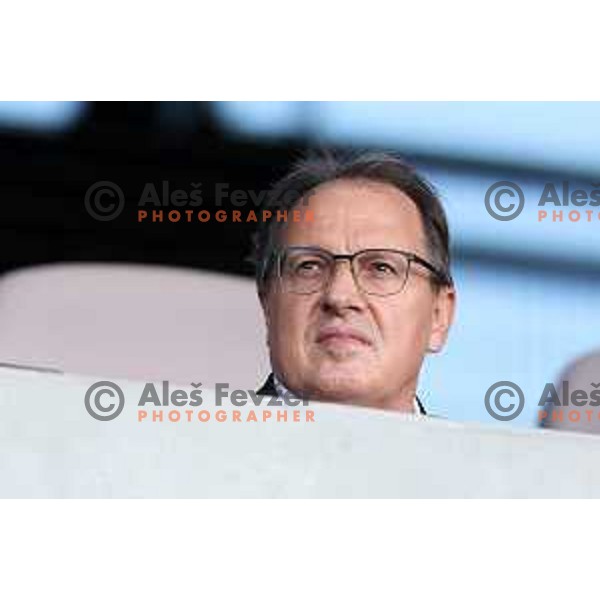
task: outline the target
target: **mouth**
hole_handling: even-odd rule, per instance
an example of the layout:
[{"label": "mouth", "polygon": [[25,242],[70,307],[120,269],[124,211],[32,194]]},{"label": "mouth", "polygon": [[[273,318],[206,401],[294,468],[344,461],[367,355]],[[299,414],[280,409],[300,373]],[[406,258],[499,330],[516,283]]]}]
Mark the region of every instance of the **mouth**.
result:
[{"label": "mouth", "polygon": [[329,328],[325,328],[319,332],[316,341],[318,344],[339,346],[370,345],[371,341],[363,334],[359,332],[350,329],[334,327]]}]

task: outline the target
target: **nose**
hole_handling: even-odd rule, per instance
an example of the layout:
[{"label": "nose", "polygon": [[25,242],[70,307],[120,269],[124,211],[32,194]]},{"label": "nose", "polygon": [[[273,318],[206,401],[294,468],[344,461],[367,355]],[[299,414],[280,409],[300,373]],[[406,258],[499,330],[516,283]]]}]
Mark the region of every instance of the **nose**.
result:
[{"label": "nose", "polygon": [[361,310],[364,306],[364,295],[358,287],[354,278],[351,265],[348,260],[339,260],[334,263],[330,279],[327,284],[322,293],[322,304],[324,309],[338,313],[348,310]]}]

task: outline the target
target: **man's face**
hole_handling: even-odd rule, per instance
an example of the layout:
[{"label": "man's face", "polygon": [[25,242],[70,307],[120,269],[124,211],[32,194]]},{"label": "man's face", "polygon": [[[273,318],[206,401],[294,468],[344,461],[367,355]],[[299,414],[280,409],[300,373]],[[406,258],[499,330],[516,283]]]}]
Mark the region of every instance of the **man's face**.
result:
[{"label": "man's face", "polygon": [[[387,296],[367,295],[357,287],[348,261],[337,261],[329,284],[321,291],[303,295],[284,291],[274,272],[261,299],[266,319],[271,362],[275,373],[285,386],[296,395],[310,399],[340,402],[408,411],[412,409],[419,371],[426,351],[440,351],[445,342],[454,307],[454,291],[448,288],[433,289],[426,268],[413,263],[403,290],[398,294]],[[304,209],[313,211],[314,219],[288,223],[280,233],[279,246],[317,246],[335,254],[351,254],[363,249],[396,249],[411,252],[431,261],[418,209],[410,198],[391,185],[372,181],[347,179],[324,184],[313,190]]]}]

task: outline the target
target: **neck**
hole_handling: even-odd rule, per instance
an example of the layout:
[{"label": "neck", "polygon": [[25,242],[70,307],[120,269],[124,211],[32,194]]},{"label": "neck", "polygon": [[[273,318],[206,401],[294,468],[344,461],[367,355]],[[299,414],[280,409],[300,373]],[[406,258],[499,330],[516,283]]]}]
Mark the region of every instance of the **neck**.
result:
[{"label": "neck", "polygon": [[[421,410],[417,399],[415,386],[389,399],[383,399],[378,402],[366,401],[364,402],[358,401],[351,403],[353,404],[370,408],[378,408],[400,412],[415,414],[421,414]],[[277,376],[273,374],[274,383],[277,394],[281,396],[285,394],[298,398],[303,398],[304,394],[297,394],[288,389]],[[323,401],[331,401],[326,398],[317,398],[315,395],[315,399]],[[333,402],[341,402],[338,400],[333,400]]]}]

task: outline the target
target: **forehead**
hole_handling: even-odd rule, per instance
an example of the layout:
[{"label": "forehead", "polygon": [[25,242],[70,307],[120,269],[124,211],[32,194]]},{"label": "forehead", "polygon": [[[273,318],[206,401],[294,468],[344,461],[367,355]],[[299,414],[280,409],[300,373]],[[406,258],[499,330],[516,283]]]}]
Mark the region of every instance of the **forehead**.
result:
[{"label": "forehead", "polygon": [[351,252],[366,248],[397,248],[424,252],[425,248],[425,237],[419,211],[413,200],[403,192],[391,184],[360,179],[345,179],[323,184],[312,191],[306,204],[298,207],[302,210],[312,210],[313,219],[289,223],[283,230],[281,240],[285,245],[317,245],[336,252]]}]

